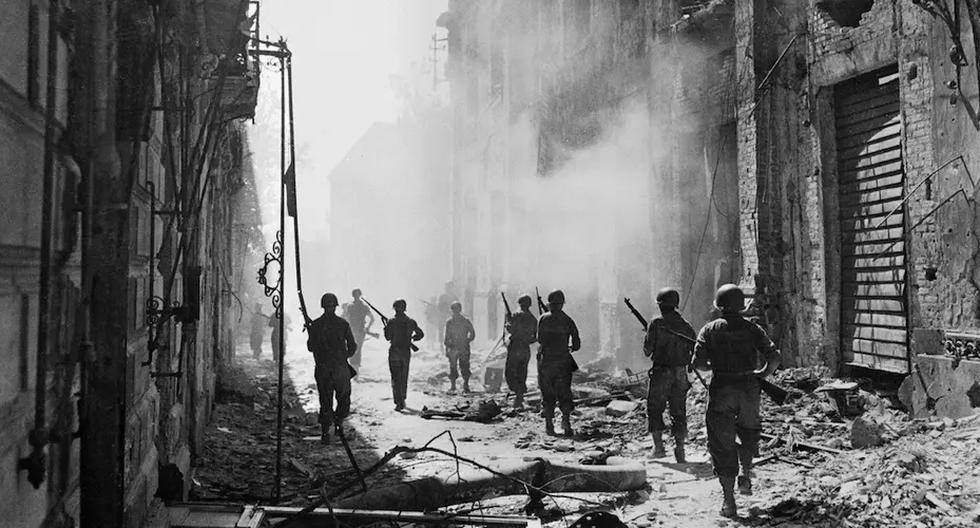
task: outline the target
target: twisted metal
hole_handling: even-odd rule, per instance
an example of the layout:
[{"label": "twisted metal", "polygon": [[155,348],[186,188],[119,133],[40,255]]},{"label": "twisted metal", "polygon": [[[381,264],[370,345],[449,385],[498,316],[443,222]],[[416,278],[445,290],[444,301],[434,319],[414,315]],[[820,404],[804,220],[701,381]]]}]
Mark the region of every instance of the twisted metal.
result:
[{"label": "twisted metal", "polygon": [[[282,284],[283,264],[282,246],[283,242],[283,234],[281,230],[276,232],[274,243],[271,250],[265,254],[263,266],[258,271],[257,282],[263,286],[265,296],[271,297],[273,306],[275,308],[274,315],[278,319],[280,316],[281,310],[280,310],[282,293],[281,288]],[[270,286],[268,274],[270,264],[275,262],[279,270],[279,278]]]}]

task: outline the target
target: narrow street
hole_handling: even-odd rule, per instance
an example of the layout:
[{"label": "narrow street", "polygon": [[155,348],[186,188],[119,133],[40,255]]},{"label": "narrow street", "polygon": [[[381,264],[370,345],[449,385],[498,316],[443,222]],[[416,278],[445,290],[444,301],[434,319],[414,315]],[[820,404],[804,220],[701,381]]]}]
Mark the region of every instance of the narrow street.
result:
[{"label": "narrow street", "polygon": [[[934,424],[912,423],[895,412],[884,412],[893,435],[884,446],[851,450],[849,434],[854,419],[842,420],[832,399],[811,392],[784,406],[764,405],[765,431],[782,440],[768,442],[759,456],[753,496],[740,498],[741,519],[729,520],[717,516],[720,494],[707,453],[704,428],[705,391],[696,385],[689,395],[691,441],[686,464],[676,464],[671,457],[652,459],[652,442],[646,432],[645,402],[628,396],[622,399],[636,402],[635,409],[622,417],[608,417],[605,405],[577,407],[574,438],[545,436],[541,418],[533,408],[516,412],[504,405],[502,415],[490,423],[420,418],[421,409],[463,409],[489,398],[503,404],[503,394],[486,394],[477,382],[471,395],[447,394],[446,366],[440,352],[424,349],[413,357],[407,410],[397,413],[392,407],[385,349],[378,340],[367,340],[361,370],[353,386],[353,414],[347,422],[347,436],[360,469],[369,467],[395,446],[418,447],[439,436],[431,445],[494,468],[508,468],[537,457],[562,464],[601,463],[611,456],[644,467],[647,485],[633,491],[618,493],[572,493],[546,502],[539,514],[547,526],[562,527],[593,509],[611,511],[630,526],[663,526],[687,528],[710,526],[754,526],[807,527],[871,526],[972,527],[980,514],[980,419]],[[236,359],[245,376],[235,378],[247,401],[249,386],[258,379],[265,395],[242,413],[240,403],[220,403],[207,434],[207,454],[195,473],[192,498],[266,503],[274,473],[274,365],[266,355],[258,363],[241,347]],[[356,476],[337,437],[329,447],[319,444],[316,391],[312,379],[312,357],[303,346],[305,334],[291,333],[287,364],[289,404],[284,434],[283,503],[302,507]],[[439,454],[423,453],[409,457],[397,457],[366,481],[371,490],[429,477],[451,475],[459,469],[454,459]],[[445,507],[444,512],[477,512],[488,515],[522,515],[529,500],[525,494]],[[813,370],[783,371],[782,379],[813,389]],[[607,391],[613,384],[607,375],[598,381],[575,386]],[[815,445],[840,454],[786,445]]]}]

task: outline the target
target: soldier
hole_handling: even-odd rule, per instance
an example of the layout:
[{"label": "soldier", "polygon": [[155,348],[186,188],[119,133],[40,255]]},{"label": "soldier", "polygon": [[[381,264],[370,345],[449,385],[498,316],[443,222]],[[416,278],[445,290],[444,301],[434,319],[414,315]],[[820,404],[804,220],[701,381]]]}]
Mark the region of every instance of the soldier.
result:
[{"label": "soldier", "polygon": [[[451,315],[451,304],[458,300],[453,291],[455,284],[451,281],[446,281],[444,292],[438,297],[437,308],[438,320],[445,322]],[[444,327],[442,324],[436,326],[439,332],[438,339],[441,344],[445,342]]]},{"label": "soldier", "polygon": [[[269,326],[273,329],[270,336],[273,355],[273,360],[276,362],[280,361],[282,355],[282,351],[280,345],[280,326],[278,318],[274,317],[270,317]],[[291,318],[287,315],[283,315],[285,318],[283,324],[286,332],[291,331]]]},{"label": "soldier", "polygon": [[254,360],[260,358],[262,350],[262,343],[264,336],[264,330],[268,323],[268,316],[262,313],[262,304],[256,303],[255,308],[252,314],[250,322],[250,331],[249,338]]},{"label": "soldier", "polygon": [[384,330],[385,338],[390,342],[389,355],[389,365],[395,410],[400,411],[405,409],[409,368],[413,341],[419,341],[425,336],[415,321],[406,315],[407,304],[404,299],[398,299],[392,304],[396,315],[389,320]]},{"label": "soldier", "polygon": [[451,384],[450,392],[456,392],[456,380],[461,373],[463,380],[463,393],[470,393],[468,382],[470,375],[470,343],[475,339],[475,331],[470,320],[461,314],[462,304],[455,300],[451,305],[452,316],[446,321],[444,333],[444,344],[446,348],[446,355],[449,360],[450,372],[449,376]]},{"label": "soldier", "polygon": [[[678,463],[685,463],[684,444],[687,432],[686,399],[690,384],[687,370],[691,360],[695,330],[676,310],[680,300],[678,291],[666,287],[658,293],[656,299],[662,315],[650,321],[644,341],[644,354],[652,360],[652,367],[649,372],[648,399],[648,426],[654,442],[654,457],[658,458],[666,456],[663,440],[664,423],[663,414],[668,405],[672,421],[671,430],[675,440],[674,456]],[[691,338],[686,341],[676,333]]]},{"label": "soldier", "polygon": [[[325,313],[310,323],[307,347],[313,353],[315,361],[315,380],[317,385],[320,406],[319,421],[321,428],[321,442],[328,445],[330,438],[330,425],[334,425],[340,430],[343,419],[349,415],[351,400],[351,372],[347,360],[354,355],[358,348],[349,323],[335,314],[339,299],[333,293],[325,293],[320,300]],[[336,397],[336,407],[332,406]]]},{"label": "soldier", "polygon": [[365,337],[370,331],[375,321],[373,313],[361,299],[362,294],[361,289],[357,288],[352,291],[353,301],[346,305],[345,318],[350,324],[357,346],[357,351],[351,359],[352,366],[356,368],[360,367],[362,355],[362,348]]},{"label": "soldier", "polygon": [[530,353],[530,345],[537,340],[537,320],[530,310],[532,300],[529,295],[522,295],[518,300],[520,311],[509,318],[505,323],[506,330],[510,336],[507,346],[507,353],[505,367],[505,378],[509,389],[515,393],[514,408],[523,408],[523,398],[527,390],[526,383]]},{"label": "soldier", "polygon": [[573,320],[562,311],[565,299],[562,290],[555,290],[548,295],[549,312],[542,315],[538,323],[537,336],[540,344],[539,353],[538,372],[547,434],[551,435],[555,434],[553,419],[556,402],[563,414],[562,421],[563,433],[567,436],[573,436],[570,419],[573,408],[573,398],[571,390],[571,375],[578,368],[570,352],[578,351],[581,345],[578,330]]},{"label": "soldier", "polygon": [[[723,492],[722,516],[732,518],[737,517],[734,491],[737,475],[740,494],[751,495],[752,458],[756,456],[761,432],[759,379],[771,375],[780,363],[781,355],[764,330],[741,316],[745,301],[743,291],[735,285],[727,284],[720,287],[715,296],[715,305],[722,313],[721,318],[711,321],[700,330],[695,347],[693,367],[713,371],[705,420],[708,434],[708,446],[715,472],[719,479]],[[757,368],[760,354],[765,362],[761,368]],[[738,477],[741,464],[742,475]]]}]

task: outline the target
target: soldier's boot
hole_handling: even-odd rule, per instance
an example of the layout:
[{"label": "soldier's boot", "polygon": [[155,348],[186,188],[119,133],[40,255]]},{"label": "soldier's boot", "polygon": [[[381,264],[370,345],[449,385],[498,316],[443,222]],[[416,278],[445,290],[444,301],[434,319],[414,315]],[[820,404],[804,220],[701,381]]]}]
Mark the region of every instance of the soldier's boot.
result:
[{"label": "soldier's boot", "polygon": [[720,515],[727,518],[737,518],[737,510],[734,493],[735,483],[735,477],[719,477],[719,481],[721,485],[723,494],[723,503],[720,511]]},{"label": "soldier's boot", "polygon": [[654,450],[652,454],[653,458],[661,458],[667,455],[666,454],[662,433],[659,431],[651,432],[654,444]]},{"label": "soldier's boot", "polygon": [[463,381],[463,393],[468,395],[471,391],[468,382],[468,378],[464,378]]},{"label": "soldier's boot", "polygon": [[325,426],[321,426],[321,434],[320,441],[322,445],[326,445],[330,444],[330,435],[329,428]]},{"label": "soldier's boot", "polygon": [[564,414],[562,420],[562,424],[563,432],[564,436],[569,437],[573,436],[573,432],[570,421],[570,417]]},{"label": "soldier's boot", "polygon": [[524,408],[523,401],[523,394],[519,393],[515,395],[513,406],[516,409],[522,409]]},{"label": "soldier's boot", "polygon": [[449,391],[451,393],[455,393],[456,391],[456,381],[457,380],[453,379],[449,381],[451,381],[451,385]]},{"label": "soldier's boot", "polygon": [[549,435],[554,436],[555,434],[554,424],[553,417],[545,417],[545,422],[546,434]]},{"label": "soldier's boot", "polygon": [[685,440],[683,436],[675,436],[675,441],[674,456],[677,463],[686,463],[685,448]]},{"label": "soldier's boot", "polygon": [[740,494],[745,495],[752,495],[752,485],[751,480],[753,465],[753,458],[751,453],[745,449],[738,449],[738,455],[741,468],[741,475],[738,476],[737,481],[737,486]]}]

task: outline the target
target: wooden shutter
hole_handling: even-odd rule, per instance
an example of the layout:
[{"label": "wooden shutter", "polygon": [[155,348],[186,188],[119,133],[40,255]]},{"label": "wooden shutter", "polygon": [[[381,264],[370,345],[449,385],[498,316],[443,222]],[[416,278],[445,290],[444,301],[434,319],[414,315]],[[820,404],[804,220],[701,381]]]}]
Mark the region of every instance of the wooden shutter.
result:
[{"label": "wooden shutter", "polygon": [[902,155],[902,129],[899,104],[899,86],[897,68],[893,66],[837,85],[835,92],[836,133],[838,165],[841,247],[841,339],[843,358],[850,364],[888,372],[905,373],[909,370],[908,321],[906,262],[904,187],[905,182]]}]

